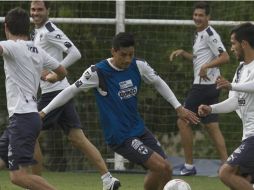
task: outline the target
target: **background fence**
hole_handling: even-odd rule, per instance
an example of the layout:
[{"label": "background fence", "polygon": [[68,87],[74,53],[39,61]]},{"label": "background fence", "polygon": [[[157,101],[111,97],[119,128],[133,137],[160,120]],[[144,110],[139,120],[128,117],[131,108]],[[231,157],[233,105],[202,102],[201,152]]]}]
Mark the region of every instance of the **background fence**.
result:
[{"label": "background fence", "polygon": [[[80,1],[56,2],[52,1],[50,15],[57,24],[77,46],[82,55],[82,59],[68,69],[70,83],[75,82],[86,68],[102,59],[110,57],[111,38],[116,34],[116,24],[121,19],[126,31],[134,33],[136,40],[136,56],[145,59],[160,75],[169,85],[180,101],[183,101],[186,94],[192,83],[193,78],[192,63],[180,58],[169,64],[169,53],[178,48],[182,48],[191,52],[193,35],[195,28],[192,23],[192,9],[194,2],[188,1],[125,1],[125,17],[116,14],[116,1]],[[164,99],[149,86],[143,84],[139,98],[139,108],[146,124],[157,136],[168,155],[179,156],[183,155],[180,143],[180,139],[176,125],[177,118],[173,109]],[[40,139],[45,157],[44,162],[45,167],[51,170],[95,170],[80,153],[67,143],[67,138],[57,129],[46,132]],[[232,26],[238,23],[237,21],[252,21],[254,16],[252,9],[254,2],[224,1],[211,2],[212,16],[212,24],[221,36],[226,48],[230,50],[229,32]],[[112,158],[113,154],[105,144],[98,121],[98,115],[95,103],[95,99],[92,92],[78,94],[75,99],[77,108],[80,115],[85,133],[101,152],[104,158]],[[241,139],[242,132],[241,123],[235,113],[220,116],[221,128],[226,140],[228,151],[232,152]],[[195,158],[206,158],[217,159],[218,156],[206,133],[201,126],[193,126],[195,137],[195,142],[194,154]],[[5,79],[3,65],[0,69],[0,133],[7,126],[8,122],[5,93]],[[22,1],[1,1],[0,16],[3,17],[9,9],[18,6],[28,10],[31,3]],[[222,67],[222,74],[227,78],[231,79],[238,64],[232,55],[230,63]],[[5,39],[3,28],[1,28],[0,41]],[[127,169],[138,168],[128,163]],[[222,92],[221,99],[226,97],[228,93]],[[1,58],[0,65],[4,62]],[[114,166],[109,164],[110,168]]]}]

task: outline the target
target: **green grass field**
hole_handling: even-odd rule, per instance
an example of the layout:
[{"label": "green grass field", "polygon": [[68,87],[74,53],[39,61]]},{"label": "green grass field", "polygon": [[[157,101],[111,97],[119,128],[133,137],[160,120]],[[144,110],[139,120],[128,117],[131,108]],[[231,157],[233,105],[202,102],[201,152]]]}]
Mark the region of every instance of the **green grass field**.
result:
[{"label": "green grass field", "polygon": [[[99,173],[81,173],[61,172],[63,173],[55,172],[45,172],[43,175],[50,183],[54,185],[60,190],[102,190],[102,186]],[[217,177],[201,177],[195,176],[193,177],[181,177],[181,178],[188,182],[193,190],[228,190],[220,181]],[[142,190],[143,185],[143,181],[144,175],[142,174],[122,174],[114,173],[114,175],[121,180],[122,185],[121,190]],[[21,190],[23,189],[15,186],[10,183],[9,176],[7,171],[0,171],[0,190]],[[173,178],[180,178],[179,176]]]}]

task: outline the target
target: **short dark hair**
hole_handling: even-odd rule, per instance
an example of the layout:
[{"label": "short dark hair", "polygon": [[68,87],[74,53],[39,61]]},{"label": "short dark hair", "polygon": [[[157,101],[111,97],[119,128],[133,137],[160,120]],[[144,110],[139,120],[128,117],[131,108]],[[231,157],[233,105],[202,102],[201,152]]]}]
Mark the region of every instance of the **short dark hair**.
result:
[{"label": "short dark hair", "polygon": [[112,48],[115,48],[113,49],[118,50],[123,47],[130,47],[135,45],[135,42],[133,34],[125,32],[121,32],[119,33],[113,38],[112,43]]},{"label": "short dark hair", "polygon": [[5,22],[11,34],[16,35],[29,35],[30,22],[30,18],[28,13],[23,9],[19,7],[17,7],[13,9],[9,10],[5,18]]},{"label": "short dark hair", "polygon": [[46,9],[49,9],[50,7],[50,1],[48,0],[43,1],[45,0],[32,0],[31,3],[34,2],[39,1],[43,2]]},{"label": "short dark hair", "polygon": [[195,3],[193,10],[194,11],[197,9],[204,9],[206,14],[206,15],[210,15],[210,7],[208,3],[203,1],[202,1]]},{"label": "short dark hair", "polygon": [[230,35],[235,34],[235,38],[238,42],[242,42],[244,40],[248,42],[253,49],[254,47],[254,25],[252,23],[248,22],[238,25],[231,30]]}]

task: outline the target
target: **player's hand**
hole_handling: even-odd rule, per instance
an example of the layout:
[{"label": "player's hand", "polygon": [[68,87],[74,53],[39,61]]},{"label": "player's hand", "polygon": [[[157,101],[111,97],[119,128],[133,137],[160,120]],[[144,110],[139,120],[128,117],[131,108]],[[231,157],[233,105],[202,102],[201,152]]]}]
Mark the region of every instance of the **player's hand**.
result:
[{"label": "player's hand", "polygon": [[200,105],[198,109],[198,115],[202,117],[204,117],[210,114],[212,110],[212,108],[210,106],[206,105]]},{"label": "player's hand", "polygon": [[43,70],[41,74],[41,80],[46,81],[46,76],[51,72],[47,70]]},{"label": "player's hand", "polygon": [[182,106],[181,106],[176,109],[178,117],[185,121],[185,122],[194,124],[198,124],[200,121],[200,120],[196,115],[195,113],[187,109]]},{"label": "player's hand", "polygon": [[45,81],[47,81],[51,83],[57,82],[58,80],[58,75],[56,74],[57,73],[51,72],[47,74],[45,78]]},{"label": "player's hand", "polygon": [[39,114],[42,120],[46,115],[44,112],[41,111],[40,110]]},{"label": "player's hand", "polygon": [[216,81],[216,88],[218,89],[222,89],[231,90],[232,88],[232,86],[230,82],[223,77],[221,76],[219,76]]},{"label": "player's hand", "polygon": [[182,55],[184,52],[185,51],[181,49],[177,49],[179,50],[176,50],[171,53],[169,58],[171,62],[173,61],[174,57],[182,56]]},{"label": "player's hand", "polygon": [[205,81],[210,81],[210,80],[207,75],[207,68],[205,63],[204,65],[202,65],[199,73],[200,79],[204,80]]}]

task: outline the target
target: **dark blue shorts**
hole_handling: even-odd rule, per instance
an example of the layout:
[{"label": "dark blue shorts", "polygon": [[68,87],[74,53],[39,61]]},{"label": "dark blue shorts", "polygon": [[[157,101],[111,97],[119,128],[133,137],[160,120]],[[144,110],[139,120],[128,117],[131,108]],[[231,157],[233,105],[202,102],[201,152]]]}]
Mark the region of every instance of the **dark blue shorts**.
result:
[{"label": "dark blue shorts", "polygon": [[243,141],[242,142],[240,146],[231,154],[227,160],[227,163],[232,166],[237,167],[239,167],[241,175],[249,175],[254,176],[254,136],[248,138]]},{"label": "dark blue shorts", "polygon": [[[66,135],[67,134],[68,134],[71,128],[81,128],[81,124],[79,116],[75,108],[74,102],[75,101],[71,100],[64,105],[54,110],[47,114],[45,118],[43,120],[43,126],[42,130],[47,130],[53,127],[57,124],[62,128]],[[41,96],[38,103],[38,110],[40,111],[49,104],[54,97],[58,95],[61,91],[56,91],[54,92],[46,93]]]},{"label": "dark blue shorts", "polygon": [[9,127],[5,130],[3,134],[0,138],[0,155],[1,159],[5,162],[7,167],[11,170],[18,170],[20,165],[21,166],[33,165],[37,162],[33,158],[35,143],[41,129],[41,121],[40,117],[38,113],[27,113],[25,114],[15,114],[9,118]]},{"label": "dark blue shorts", "polygon": [[138,137],[133,137],[126,140],[125,140],[123,144],[119,145],[109,145],[112,150],[117,153],[121,155],[125,158],[132,162],[142,165],[149,159],[153,152],[155,152],[162,156],[165,160],[167,157],[162,149],[160,144],[153,135],[146,127],[143,135]]},{"label": "dark blue shorts", "polygon": [[[184,107],[186,108],[194,112],[194,113],[198,113],[198,107],[202,104],[209,105],[213,104],[218,103],[218,100],[220,91],[216,89],[216,84],[206,85],[204,85],[194,84],[188,94],[186,100],[185,98]],[[218,122],[218,114],[211,114],[206,117],[201,118],[201,122],[205,124],[211,123],[214,122]]]}]

